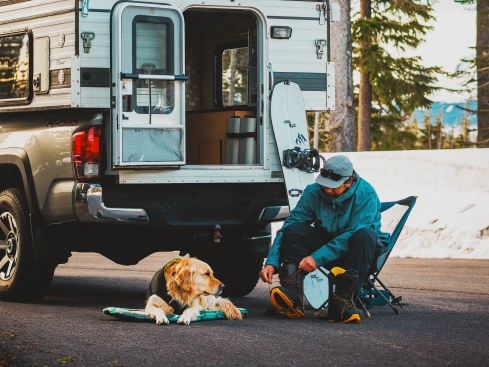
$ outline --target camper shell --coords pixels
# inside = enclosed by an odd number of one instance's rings
[[[285,219],[297,201],[305,184],[313,182],[312,174],[307,180],[294,182],[297,169],[283,168],[281,144],[277,144],[277,130],[295,128],[299,122],[305,130],[305,115],[297,121],[272,122],[273,89],[283,82],[300,87],[292,100],[274,101],[275,108],[287,110],[296,99],[301,101],[299,113],[334,109],[334,64],[328,61],[329,25],[340,17],[338,4],[320,1],[247,0],[174,1],[2,0],[0,4],[0,195],[15,196],[29,219],[29,228],[21,228],[19,214],[0,205],[0,298],[22,298],[35,282],[41,269],[46,275],[41,282],[49,284],[56,265],[67,261],[72,251],[100,253],[120,264],[134,264],[155,251],[179,251],[208,261],[225,284],[228,295],[243,296],[253,289],[271,241],[270,223]],[[22,250],[32,256],[30,281],[15,281],[22,270]],[[309,148],[307,135],[303,147]]]

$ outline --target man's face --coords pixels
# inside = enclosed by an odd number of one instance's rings
[[[351,180],[348,180],[347,182],[343,184],[336,188],[329,188],[325,186],[321,186],[321,190],[328,196],[332,198],[334,198],[338,197],[344,193],[351,185],[352,184]]]

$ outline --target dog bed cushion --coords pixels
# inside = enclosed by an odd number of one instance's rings
[[[130,321],[134,321],[151,322],[155,323],[155,319],[145,314],[144,309],[136,309],[113,307],[108,307],[103,310],[104,314],[124,320]],[[223,319],[227,319],[222,311],[200,311],[200,316],[197,316],[197,321],[218,320]],[[166,314],[167,317],[170,323],[176,323],[181,315],[171,314]],[[237,308],[243,315],[248,315],[248,310],[243,308]]]

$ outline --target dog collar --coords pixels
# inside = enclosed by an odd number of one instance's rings
[[[167,263],[164,267],[164,274],[166,274],[166,272],[167,268],[176,263],[178,263],[182,261],[182,259],[176,258]]]

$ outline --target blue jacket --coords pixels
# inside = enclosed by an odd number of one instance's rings
[[[381,217],[380,212],[381,203],[373,187],[366,181],[359,177],[343,194],[336,198],[331,198],[321,191],[320,186],[316,183],[307,186],[297,205],[291,212],[289,218],[285,221],[281,230],[279,230],[267,258],[266,265],[273,265],[276,269],[280,266],[279,257],[281,242],[283,234],[282,229],[296,222],[312,223],[319,221],[323,228],[335,237],[311,255],[319,267],[346,256],[348,249],[348,240],[355,232],[362,228],[369,228],[377,232],[382,240],[388,240],[389,235],[380,231],[381,225],[380,221]]]

